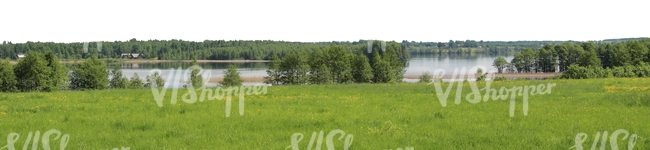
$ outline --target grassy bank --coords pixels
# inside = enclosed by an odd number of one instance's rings
[[[531,95],[528,116],[522,114],[522,98],[518,96],[514,118],[509,116],[509,102],[500,100],[471,104],[464,100],[459,104],[454,104],[455,86],[451,92],[446,107],[442,107],[433,85],[419,84],[380,84],[280,86],[270,87],[265,95],[246,95],[244,116],[238,114],[238,98],[233,98],[231,117],[225,117],[225,100],[208,100],[191,104],[180,101],[176,104],[170,104],[171,91],[167,91],[162,108],[157,106],[151,90],[117,90],[41,93],[0,93],[0,146],[6,145],[6,136],[13,132],[20,135],[15,147],[23,147],[29,132],[56,129],[70,136],[66,149],[111,149],[117,147],[129,147],[133,149],[284,149],[291,145],[291,138],[294,133],[301,133],[305,136],[299,144],[301,150],[306,148],[313,132],[324,131],[325,137],[331,130],[340,129],[354,137],[351,149],[392,149],[410,147],[417,149],[570,149],[578,132],[589,135],[583,146],[589,149],[597,132],[607,131],[611,133],[621,128],[640,136],[634,149],[650,149],[650,79],[600,79],[595,80],[549,80],[492,82],[492,87],[508,87],[556,83],[550,94]],[[623,140],[621,135],[618,139],[619,149],[627,149],[628,140]],[[344,141],[339,141],[337,134],[334,143],[336,149],[342,149]],[[462,89],[463,97],[472,91],[466,83]],[[53,148],[58,149],[59,141],[51,139]],[[186,93],[183,89],[178,96]],[[325,138],[322,144],[326,148]]]

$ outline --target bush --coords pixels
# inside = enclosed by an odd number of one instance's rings
[[[420,76],[419,77],[419,81],[417,82],[424,83],[428,83],[432,81],[432,79],[431,74],[427,71],[428,72],[422,72],[424,73]]]
[[[142,89],[143,87],[143,82],[139,77],[137,73],[135,73],[131,78],[129,84],[129,89]]]
[[[505,77],[501,76],[502,77],[496,77],[491,80],[495,81],[505,81],[509,80]]]
[[[567,70],[562,73],[561,78],[568,79],[578,79],[601,78],[606,78],[617,77],[619,78],[650,77],[650,65],[640,64],[642,65],[632,66],[631,65],[615,67],[611,69],[604,69],[600,67],[591,66],[589,67],[582,67],[575,65],[569,66]]]
[[[94,56],[79,64],[73,64],[73,71],[70,76],[71,87],[70,88],[74,90],[98,89],[106,89],[109,85],[107,68],[104,62],[99,60]]]
[[[52,70],[48,67],[48,63],[45,58],[45,56],[41,53],[30,51],[26,55],[23,59],[19,60],[18,64],[14,67],[14,73],[16,77],[17,83],[17,88],[21,91],[25,92],[34,91],[48,91],[53,89],[52,85],[50,85],[52,77],[50,77]]]

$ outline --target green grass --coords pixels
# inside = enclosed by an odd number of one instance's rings
[[[206,101],[190,104],[180,101],[175,105],[170,104],[170,90],[162,107],[158,107],[150,90],[116,90],[37,93],[0,93],[0,146],[6,145],[6,136],[13,132],[21,135],[15,147],[21,149],[29,132],[40,131],[42,135],[47,130],[56,129],[71,137],[66,149],[107,149],[126,147],[137,150],[142,149],[284,149],[291,144],[291,136],[295,133],[301,133],[305,136],[299,144],[301,149],[306,149],[313,132],[325,131],[325,137],[331,130],[340,129],[354,136],[351,149],[392,149],[410,147],[418,149],[568,149],[574,145],[575,136],[579,133],[585,133],[589,136],[583,146],[589,150],[597,132],[607,131],[611,133],[621,128],[640,136],[634,149],[650,149],[650,79],[594,79],[590,80],[550,80],[493,82],[491,87],[508,87],[556,83],[551,94],[530,96],[529,115],[523,116],[521,108],[521,97],[517,98],[515,117],[509,117],[509,101],[491,101],[472,104],[464,100],[458,105],[453,102],[455,86],[451,92],[447,107],[441,107],[433,85],[419,84],[380,84],[276,86],[268,88],[267,94],[245,96],[245,115],[238,115],[238,98],[233,98],[231,117],[225,117],[225,100]],[[621,149],[627,149],[627,141],[619,137],[618,144]],[[344,141],[334,140],[336,149],[342,149]],[[469,85],[465,84],[462,97],[471,92]],[[51,140],[52,149],[58,149],[59,140]],[[323,150],[326,144],[323,139]],[[179,96],[186,92],[180,91]]]

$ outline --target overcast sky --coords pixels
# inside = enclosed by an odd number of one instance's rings
[[[195,41],[212,40],[276,40],[314,42],[319,41],[355,41],[362,39],[425,41],[474,40],[497,41],[536,40],[575,40],[579,41],[634,37],[650,37],[649,1],[635,0],[588,1],[550,0],[476,0],[420,1],[410,0],[388,1],[360,1],[338,0],[317,1],[311,0],[250,0],[214,1],[179,0],[180,1],[138,0],[4,0],[0,2],[0,41],[11,41],[15,43],[30,41],[76,42],[91,41],[123,41],[135,38],[139,40],[158,39],[163,40],[178,39]]]

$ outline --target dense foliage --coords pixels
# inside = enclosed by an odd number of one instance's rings
[[[146,77],[146,83],[135,74],[131,79],[124,78],[119,66],[114,66],[113,70],[108,70],[106,65],[103,60],[93,57],[83,60],[83,62],[73,64],[71,69],[59,63],[58,59],[53,53],[48,51],[45,55],[39,52],[29,51],[25,58],[19,60],[17,64],[13,66],[8,60],[0,60],[0,92],[30,92],[34,91],[41,92],[45,92],[63,90],[98,90],[110,88],[111,89],[123,89],[127,88],[134,89],[139,89],[147,87],[164,87],[164,81],[158,72],[156,72]]]
[[[535,50],[526,48],[520,52],[516,53],[514,58],[508,63],[499,58],[495,59],[493,65],[498,68],[505,68],[506,72],[518,72],[522,73],[535,72],[564,72],[563,78],[584,78],[607,77],[645,77],[645,68],[650,62],[650,39],[641,39],[611,44],[605,43],[598,45],[597,43],[585,42],[576,44],[570,43],[563,43],[559,45],[552,45],[548,44],[539,49]]]
[[[377,83],[400,82],[403,77],[404,71],[408,57],[408,53],[403,46],[395,42],[391,42],[383,43],[379,41],[374,41],[368,46],[363,46],[355,50],[347,50],[345,47],[333,45],[325,49],[315,51],[308,53],[304,51],[298,52],[291,52],[281,59],[273,58],[269,66],[265,83],[272,84],[323,84],[336,83],[340,84],[345,83]],[[367,53],[369,49],[372,53]]]

